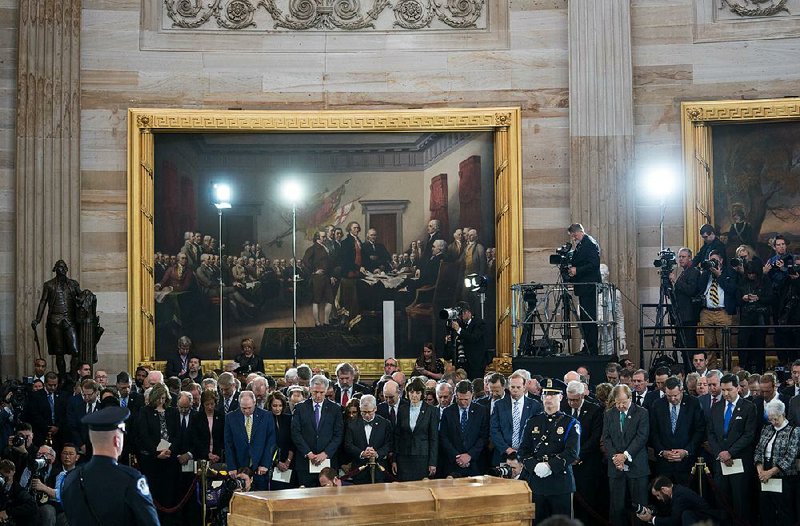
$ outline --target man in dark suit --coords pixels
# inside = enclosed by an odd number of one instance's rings
[[[615,526],[623,526],[629,523],[627,510],[636,504],[646,505],[648,501],[647,487],[649,471],[646,447],[649,433],[649,421],[647,410],[632,404],[630,387],[620,383],[612,391],[610,396],[615,405],[605,413],[603,435],[602,441],[607,451],[610,498],[610,514],[611,524]],[[631,500],[626,502],[626,490]]]
[[[725,254],[725,244],[719,239],[713,226],[709,224],[704,224],[700,229],[699,233],[703,240],[703,244],[695,256],[692,261],[692,266],[699,267],[701,262],[709,258],[712,251],[716,251],[722,254]]]
[[[689,248],[683,247],[678,252],[678,264],[682,270],[680,275],[676,278],[674,274],[670,274],[670,279],[673,285],[675,312],[682,327],[677,330],[675,342],[676,347],[683,348],[697,348],[697,342],[696,327],[699,316],[700,304],[692,300],[697,296],[700,280],[700,272],[698,268],[692,265],[692,252]],[[684,370],[685,374],[692,372],[693,368],[691,356],[691,351],[682,351]]]
[[[394,426],[396,425],[399,412],[401,406],[408,405],[408,400],[401,397],[401,391],[398,383],[393,380],[388,380],[382,387],[384,402],[379,403],[377,409],[377,414],[390,422]]]
[[[139,412],[144,405],[144,399],[142,394],[133,391],[130,377],[128,373],[123,371],[118,374],[116,380],[116,385],[119,395],[120,407],[129,409],[131,416],[126,424],[129,437],[131,437],[123,443],[123,452],[119,460],[121,464],[128,465],[130,460],[130,455],[136,451],[135,436],[136,438],[136,423],[138,419]]]
[[[310,381],[310,389],[311,397],[305,401],[296,405],[292,420],[292,439],[296,447],[295,465],[298,477],[298,483],[307,487],[319,486],[318,471],[327,465],[337,468],[337,453],[343,439],[344,431],[341,409],[339,405],[324,398],[330,382],[323,375],[314,375]]]
[[[236,384],[233,374],[229,372],[223,372],[218,379],[218,387],[220,394],[219,404],[225,415],[236,410],[239,408],[238,399],[238,393],[236,390]]]
[[[345,450],[354,463],[353,468],[363,468],[352,480],[356,484],[384,481],[384,470],[388,469],[388,456],[393,450],[393,440],[394,432],[392,424],[382,417],[376,414],[376,401],[373,395],[363,395],[359,401],[361,417],[348,422],[345,432],[344,445]],[[383,467],[383,470],[375,466],[371,468],[370,464],[377,464]]]
[[[662,366],[657,368],[655,372],[655,389],[649,390],[646,395],[642,406],[650,412],[654,402],[665,397],[665,382],[670,376],[670,371],[669,367]]]
[[[466,358],[466,371],[469,379],[482,378],[485,372],[487,363],[486,342],[486,325],[484,320],[474,317],[468,302],[459,302],[458,306],[460,313],[458,319],[450,322],[452,329],[455,333],[455,340],[451,340],[453,345],[462,344]],[[453,351],[454,361],[456,357]],[[449,334],[447,338],[452,338]]]
[[[443,250],[445,245],[444,240],[435,240],[432,247],[432,252],[430,257],[421,261],[419,265],[419,279],[416,285],[417,289],[424,286],[434,286],[437,280],[441,263],[444,261]]]
[[[86,379],[81,384],[80,394],[74,396],[69,400],[67,408],[67,416],[68,434],[65,440],[75,444],[83,460],[88,460],[91,456],[91,444],[89,440],[88,427],[81,422],[82,418],[87,415],[100,409],[98,397],[99,391],[97,384],[91,379]]]
[[[787,385],[781,390],[782,400],[788,404],[794,396],[800,396],[800,359],[793,361],[791,368],[791,374],[793,385]]]
[[[352,222],[348,224],[347,230],[349,235],[342,240],[340,253],[341,272],[343,277],[354,278],[359,276],[360,269],[364,267],[365,258],[363,252],[363,244],[359,237],[361,229],[359,222]]]
[[[754,394],[752,401],[755,405],[756,413],[758,417],[758,425],[756,431],[756,440],[760,435],[762,426],[769,424],[765,408],[766,404],[776,398],[780,400],[788,408],[790,405],[790,400],[784,397],[781,392],[779,395],[776,387],[777,379],[772,373],[766,373],[761,376],[759,384],[759,392]]]
[[[800,426],[800,396],[796,396],[792,398],[786,410],[787,416],[791,425],[796,426]]]
[[[362,394],[369,394],[369,388],[360,384],[354,382],[355,370],[351,364],[347,362],[343,362],[338,365],[335,372],[338,381],[334,386],[334,400],[344,408],[348,401],[354,397],[357,393]]]
[[[363,258],[364,266],[369,272],[383,271],[387,271],[391,269],[391,257],[384,245],[377,242],[378,234],[376,228],[370,228],[367,232],[366,241],[363,245]]]
[[[23,419],[31,424],[33,432],[33,446],[38,447],[44,444],[49,435],[57,443],[64,443],[59,433],[64,427],[66,423],[67,395],[58,390],[59,379],[57,374],[51,371],[45,374],[45,388],[34,392],[29,397],[25,409],[25,415]]]
[[[643,521],[658,526],[675,526],[692,525],[709,519],[713,520],[717,518],[715,514],[710,511],[708,503],[699,495],[687,487],[673,483],[668,477],[660,476],[653,481],[651,493],[660,502],[670,507],[670,516],[654,516],[649,509],[644,513],[638,514],[638,518]]]
[[[600,264],[600,246],[592,237],[585,233],[583,226],[579,223],[573,223],[568,229],[569,237],[576,243],[569,270],[570,281],[574,283],[586,283],[590,284],[601,283]],[[576,285],[574,292],[579,299],[580,311],[580,321],[585,322],[593,322],[582,324],[584,338],[589,355],[598,355],[597,334],[597,315],[596,311],[597,305],[597,291],[595,285]]]
[[[634,372],[631,376],[631,384],[633,400],[633,404],[643,407],[646,395],[649,393],[647,379],[647,371],[640,369]]]
[[[443,419],[441,423],[439,440],[445,457],[445,470],[444,477],[451,475],[457,477],[480,475],[479,458],[488,440],[488,413],[485,407],[472,403],[473,391],[471,381],[463,380],[456,385],[456,404],[451,405],[443,411]]]
[[[709,392],[698,397],[698,401],[707,420],[710,419],[712,408],[718,405],[721,405],[724,400],[721,391],[721,387],[720,380],[722,376],[722,372],[716,369],[708,371],[706,376]]]
[[[578,420],[581,432],[580,441],[579,462],[572,467],[576,485],[576,491],[579,496],[578,504],[575,508],[576,518],[580,519],[586,524],[590,524],[593,517],[586,509],[599,510],[601,506],[601,496],[604,489],[596,482],[604,476],[602,467],[603,455],[600,448],[600,444],[603,428],[603,411],[600,406],[590,402],[586,397],[587,388],[584,383],[574,379],[567,384],[566,393],[566,399],[562,404],[562,411]]]
[[[180,465],[184,466],[194,459],[194,437],[196,425],[195,421],[200,415],[193,408],[193,395],[188,392],[181,392],[176,403],[179,415],[177,431],[177,435],[170,447]],[[177,520],[186,524],[195,524],[200,520],[201,512],[196,500],[192,499],[174,515]],[[194,481],[195,476],[194,471],[190,472],[181,472],[176,480],[178,486],[176,494],[185,495]],[[200,416],[205,420],[205,415]]]
[[[705,418],[697,400],[683,393],[681,382],[677,377],[671,377],[666,380],[666,397],[655,401],[650,411],[650,442],[656,457],[656,471],[658,475],[663,475],[680,484],[687,485],[691,470],[705,438]]]
[[[229,473],[235,475],[241,469],[248,466],[254,474],[253,488],[257,490],[266,490],[268,486],[267,473],[272,464],[273,453],[275,449],[276,437],[273,418],[267,411],[256,407],[256,397],[252,391],[241,391],[239,402],[239,409],[225,416],[225,458]]]
[[[164,376],[167,379],[174,376],[179,377],[184,376],[188,371],[188,365],[189,359],[194,356],[191,352],[191,347],[192,343],[190,338],[186,336],[181,336],[177,341],[178,346],[177,353],[169,358],[167,360]]]
[[[758,417],[754,404],[738,396],[738,378],[730,373],[721,377],[721,389],[724,403],[716,404],[712,410],[708,438],[709,449],[714,460],[711,464],[716,485],[728,500],[736,515],[746,521],[750,520],[750,509],[749,481],[754,471],[754,446],[757,439]],[[735,460],[741,462],[744,472],[726,475],[722,474],[722,463],[731,468]]]
[[[543,412],[543,407],[541,403],[525,396],[525,384],[526,380],[521,373],[515,372],[510,377],[508,382],[510,395],[499,400],[495,405],[490,417],[490,436],[494,446],[494,450],[491,461],[491,466],[499,466],[502,456],[517,452],[522,441],[525,424],[531,416]]]
[[[432,219],[428,222],[427,229],[427,234],[423,246],[419,247],[421,251],[421,260],[425,261],[425,260],[429,259],[432,254],[432,247],[435,240],[444,240],[444,238],[440,231],[441,229],[441,222],[437,219]]]

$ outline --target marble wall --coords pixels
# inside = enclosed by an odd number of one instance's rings
[[[556,272],[546,263],[549,252],[566,240],[565,226],[580,217],[570,217],[567,1],[563,0],[510,0],[508,45],[481,51],[392,50],[372,34],[360,51],[314,52],[269,52],[262,41],[255,50],[220,48],[216,51],[142,51],[140,44],[141,0],[83,0],[82,42],[81,226],[82,230],[81,285],[97,292],[101,320],[107,331],[100,342],[101,364],[113,372],[126,366],[127,341],[126,286],[126,110],[130,107],[165,106],[270,109],[377,109],[519,105],[523,110],[523,213],[526,280],[553,281]],[[635,177],[638,181],[652,163],[680,163],[679,103],[683,100],[795,95],[800,74],[800,41],[794,38],[695,43],[693,0],[631,1],[635,148]],[[15,41],[16,0],[0,0],[0,239],[0,342],[4,368],[13,362],[13,294]],[[651,266],[658,244],[658,207],[641,196],[641,185],[636,185],[639,298],[629,298],[634,302],[653,300],[657,292],[656,275]],[[683,243],[682,198],[676,197],[666,210],[666,244],[675,247]],[[613,266],[615,255],[606,253],[604,258]]]

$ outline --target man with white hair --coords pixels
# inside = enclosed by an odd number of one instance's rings
[[[345,431],[344,446],[345,450],[354,463],[354,467],[375,464],[381,465],[385,469],[382,470],[376,466],[363,469],[352,479],[355,484],[384,481],[384,471],[389,468],[387,458],[393,447],[393,427],[391,423],[382,417],[376,414],[377,406],[375,397],[367,394],[362,396],[359,402],[361,418],[354,419],[349,422]]]
[[[431,257],[433,244],[436,240],[443,240],[444,238],[440,231],[441,229],[441,222],[437,219],[432,219],[428,222],[427,229],[427,234],[423,244],[420,248],[421,252],[421,260],[424,261]]]
[[[600,446],[600,441],[603,429],[603,411],[600,406],[592,403],[586,397],[587,389],[583,383],[577,380],[570,380],[566,388],[566,400],[562,402],[561,408],[563,412],[573,417],[579,422],[581,431],[579,457],[579,461],[573,468],[577,492],[587,504],[589,509],[598,509],[602,507],[597,481],[603,477],[603,458]],[[583,520],[586,525],[591,523],[591,515],[581,506],[576,508],[576,518]]]
[[[256,404],[259,409],[270,409],[266,407],[266,402],[268,394],[268,386],[267,381],[264,377],[258,376],[254,378],[249,386],[254,394],[256,399]]]
[[[164,376],[161,371],[153,370],[148,373],[143,382],[143,388],[146,389],[156,384],[164,384]]]
[[[329,386],[329,381],[324,375],[314,375],[310,381],[310,399],[296,405],[292,421],[292,439],[296,447],[296,468],[299,484],[308,487],[319,486],[318,473],[324,467],[338,467],[337,453],[343,440],[344,428],[340,406],[334,402],[327,400],[325,396]]]
[[[384,402],[380,403],[377,408],[377,413],[381,416],[389,421],[392,425],[396,425],[397,419],[401,404],[406,406],[408,403],[407,399],[401,397],[402,390],[397,382],[393,380],[388,380],[383,387],[383,392]]]

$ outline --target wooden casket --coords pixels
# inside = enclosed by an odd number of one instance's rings
[[[293,489],[280,491],[235,494],[229,508],[228,525],[233,526],[298,525],[311,526],[317,524],[332,526],[405,524],[426,525],[529,525],[534,515],[534,507],[531,500],[531,492],[526,482],[486,476],[455,479],[444,479],[338,487]]]

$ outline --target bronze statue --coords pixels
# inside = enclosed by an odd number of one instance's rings
[[[74,357],[78,354],[78,340],[76,326],[76,301],[80,292],[80,287],[78,282],[67,277],[68,268],[64,260],[58,260],[53,267],[56,277],[44,283],[42,295],[38,306],[36,318],[30,323],[35,332],[36,328],[41,321],[44,314],[45,307],[49,306],[46,324],[46,335],[48,354],[56,357],[56,365],[61,379],[66,378],[66,365],[65,356],[68,354]],[[71,358],[71,366],[75,365],[77,359]]]

